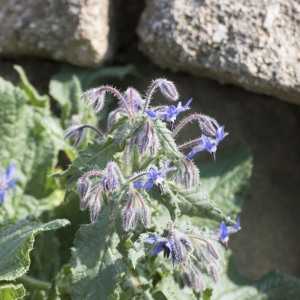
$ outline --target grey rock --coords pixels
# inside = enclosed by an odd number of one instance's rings
[[[271,95],[283,100],[300,104],[300,4],[298,0],[278,0],[274,1],[266,0],[207,0],[148,0],[146,7],[142,14],[137,30],[140,39],[139,47],[153,62],[163,68],[168,68],[174,71],[185,71],[198,76],[205,76],[217,80],[221,83],[232,83],[254,92]]]
[[[80,66],[94,67],[100,64],[112,55],[112,51],[111,44],[109,40],[109,0],[58,0],[54,1],[50,0],[0,0],[0,54],[4,56],[19,56],[23,55],[36,56],[67,62]]]

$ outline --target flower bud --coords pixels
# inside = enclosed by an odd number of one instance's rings
[[[133,229],[136,227],[138,219],[138,217],[135,200],[135,194],[132,190],[129,195],[129,199],[127,205],[122,209],[121,213],[123,221],[123,226],[125,231],[127,231],[132,228]]]
[[[139,201],[140,201],[141,207],[139,211],[140,216],[141,220],[141,221],[145,227],[149,227],[151,224],[151,213],[149,208],[146,204],[141,195],[137,192],[136,191],[136,195]]]
[[[199,170],[194,164],[191,160],[185,157],[181,157],[183,158],[179,161],[179,165],[177,169],[178,170],[177,174],[175,178],[175,182],[178,184],[182,184],[186,189],[190,189],[199,185]]]
[[[98,102],[95,106],[94,104],[94,109],[96,113],[100,111],[103,107],[104,103],[104,99],[106,91],[106,89],[102,87],[98,88],[91,89],[83,93],[83,94],[80,99],[87,97],[88,95],[88,99],[86,102],[86,107],[87,107],[93,104],[98,101]]]
[[[214,264],[210,264],[208,267],[208,273],[211,278],[212,278],[215,283],[218,283],[219,281],[219,273],[220,271],[218,267]]]
[[[74,141],[73,146],[76,147],[80,146],[82,143],[84,138],[85,132],[85,130],[84,125],[74,125],[70,127],[69,127],[65,132],[64,138],[66,139],[73,136],[74,137]]]
[[[174,101],[178,100],[179,97],[178,92],[174,83],[165,79],[159,79],[159,87],[161,92],[164,96],[170,100]]]
[[[204,280],[200,270],[194,265],[192,263],[191,268],[191,269],[188,273],[188,279],[191,286],[196,292],[200,292],[205,290],[206,288],[206,284]]]
[[[79,195],[81,200],[84,200],[84,197],[85,199],[88,192],[90,186],[88,180],[84,177],[83,177],[79,179],[77,185]]]
[[[94,222],[96,221],[100,211],[101,207],[100,193],[98,192],[91,197],[91,198],[89,202],[90,203],[89,207],[90,211],[90,218],[92,222]]]
[[[216,131],[220,126],[217,121],[209,116],[205,115],[201,115],[201,117],[199,120],[199,124],[201,131],[207,135],[212,136],[210,137],[215,137]]]

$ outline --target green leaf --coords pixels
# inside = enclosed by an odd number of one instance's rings
[[[123,80],[125,76],[130,75],[136,76],[137,72],[134,66],[130,65],[119,67],[107,67],[94,70],[81,68],[68,65],[64,65],[61,71],[53,76],[50,81],[49,88],[50,95],[57,101],[62,111],[61,116],[63,127],[66,129],[70,125],[69,123],[72,117],[76,115],[76,119],[82,124],[88,124],[97,126],[98,119],[107,116],[107,111],[111,98],[106,98],[105,104],[97,119],[94,112],[91,108],[85,109],[85,105],[84,101],[80,101],[82,91],[99,86],[111,78],[116,79]],[[90,132],[88,132],[86,138],[87,139],[91,138]]]
[[[220,278],[220,282],[215,287],[212,294],[212,300],[223,300],[227,299],[234,300],[263,299],[281,300],[300,299],[300,280],[291,276],[283,274],[277,271],[272,271],[257,281],[252,281],[241,276],[236,269],[232,256],[230,256],[229,263]]]
[[[114,223],[116,218],[120,218],[120,212],[116,210],[113,217],[109,208],[106,204],[101,211],[97,222],[90,224],[81,226],[76,235],[74,242],[74,247],[72,252],[71,267],[72,275],[70,291],[72,299],[118,299],[117,295],[115,294],[122,277],[125,269],[122,260],[122,255],[118,252],[117,247],[119,240]]]
[[[18,73],[20,77],[20,81],[19,85],[21,89],[25,92],[29,99],[31,105],[35,106],[44,107],[49,107],[49,97],[46,95],[41,96],[37,91],[30,83],[22,67],[15,65],[14,64],[14,68]]]
[[[0,284],[0,299],[3,300],[13,300],[22,299],[25,295],[25,290],[23,286],[24,285],[19,284],[13,285],[15,284]]]
[[[4,169],[14,161],[16,164],[16,171],[18,180],[17,185],[12,191],[13,197],[8,194],[4,202],[2,215],[4,213],[6,217],[21,219],[34,212],[38,215],[46,207],[51,208],[59,202],[53,197],[53,193],[57,187],[54,179],[49,177],[57,163],[58,156],[58,152],[64,149],[63,132],[58,120],[53,116],[48,107],[44,107],[36,106],[30,102],[29,97],[25,91],[0,78],[0,133],[2,140],[0,146],[0,154],[1,168]]]
[[[116,153],[122,151],[124,147],[124,143],[120,145],[115,143],[114,139],[109,135],[104,143],[103,141],[99,142],[95,140],[89,143],[86,149],[82,151],[80,151],[78,157],[73,161],[71,166],[67,170],[60,174],[55,174],[56,177],[73,175],[68,185],[68,188],[72,187],[80,176],[82,176],[83,172],[92,169],[90,168],[104,169],[109,161],[111,161]]]
[[[37,236],[33,251],[31,253],[31,266],[28,275],[41,280],[47,281],[51,282],[51,281],[56,275],[60,268],[60,254],[59,252],[60,248],[60,244],[56,235],[56,232],[52,231],[47,232],[42,232]],[[49,249],[51,249],[51,255],[49,255]]]
[[[70,224],[68,220],[60,219],[62,220],[55,220],[45,224],[33,222],[26,220],[19,221],[14,224],[3,226],[0,230],[0,242],[1,246],[0,253],[1,260],[0,261],[0,280],[13,280],[23,275],[28,271],[30,264],[30,259],[29,254],[33,247],[34,240],[36,235],[44,231],[53,230]]]
[[[210,197],[223,211],[227,215],[235,217],[240,212],[242,204],[242,198],[248,186],[252,170],[252,157],[248,148],[244,143],[240,143],[230,147],[229,147],[220,152],[217,157],[216,162],[212,162],[201,165],[201,176],[202,174],[201,182],[207,191]]]
[[[163,279],[159,281],[155,288],[152,292],[154,300],[155,299],[164,299],[169,300],[167,299],[182,300],[195,300],[199,298],[194,295],[194,291],[190,288],[186,286],[184,288],[180,288],[178,284],[174,281],[174,278],[171,272],[165,272],[165,275]]]
[[[18,180],[17,185],[12,191],[13,198],[7,193],[3,206],[3,210],[6,217],[16,218],[21,219],[32,213],[32,204],[36,209],[39,214],[44,207],[39,208],[37,199],[43,199],[48,198],[47,202],[49,207],[53,207],[55,199],[51,196],[56,188],[56,184],[53,178],[48,177],[53,171],[54,166],[57,164],[58,151],[64,148],[64,143],[62,140],[63,132],[57,120],[52,115],[47,107],[40,107],[31,105],[27,94],[19,88],[15,87],[10,83],[0,78],[0,135],[2,139],[0,146],[0,154],[1,168],[4,169],[14,161],[16,164],[16,171]]]
[[[177,150],[177,146],[174,140],[171,136],[171,131],[166,127],[166,123],[158,119],[152,119],[155,130],[156,130],[157,136],[159,140],[161,149],[163,150],[165,155],[169,157],[169,156],[177,158],[177,157],[181,157],[183,154]]]
[[[172,201],[177,201],[181,212],[181,214],[187,215],[191,217],[197,217],[207,219],[211,219],[219,222],[226,219],[226,215],[221,211],[217,204],[210,200],[205,190],[200,186],[188,190],[174,184],[170,184],[171,189],[171,195]]]

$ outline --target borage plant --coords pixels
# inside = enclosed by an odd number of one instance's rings
[[[73,299],[132,299],[137,296],[141,299],[151,299],[155,293],[162,293],[158,287],[171,284],[169,280],[176,281],[171,289],[184,288],[185,292],[196,297],[207,288],[212,288],[218,281],[223,262],[224,250],[228,244],[229,235],[240,229],[240,221],[232,222],[207,196],[199,182],[199,170],[192,158],[199,152],[208,151],[215,160],[218,143],[228,135],[215,119],[207,115],[196,113],[185,116],[180,122],[176,121],[179,114],[184,115],[189,110],[192,99],[176,105],[152,105],[153,95],[157,89],[169,100],[175,102],[180,98],[174,83],[164,79],[157,79],[152,82],[144,98],[135,89],[129,88],[123,93],[110,86],[103,86],[89,90],[82,95],[82,99],[98,113],[103,107],[108,92],[118,99],[118,107],[109,113],[107,133],[87,123],[70,127],[66,132],[66,138],[74,138],[74,145],[79,146],[84,139],[85,130],[93,130],[96,134],[96,138],[90,142],[63,174],[70,176],[67,193],[69,201],[76,201],[79,195],[81,210],[89,210],[91,224],[81,226],[76,235],[72,252],[71,269],[72,275],[70,292]],[[199,126],[199,136],[178,145],[176,139],[183,128],[192,121],[196,121]],[[220,228],[196,227],[187,219],[192,217],[201,218],[200,222],[208,219],[220,222]],[[155,255],[163,251],[163,255]],[[77,192],[73,193],[76,185]]]

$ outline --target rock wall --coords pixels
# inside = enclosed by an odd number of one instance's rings
[[[99,1],[91,0],[38,0],[34,1],[30,0],[0,0],[0,53],[5,56],[17,56],[26,55],[42,57],[55,60],[68,62],[79,66],[92,67],[97,67],[107,59],[112,56],[113,45],[109,36],[110,28],[110,0],[104,0]]]
[[[300,104],[300,4],[298,0],[281,1],[259,0],[222,0],[151,0],[146,2],[147,6],[142,15],[138,28],[138,33],[140,40],[140,49],[154,62],[162,68],[168,68],[174,71],[186,71],[195,75],[209,77],[223,83],[230,83],[238,85],[248,90],[274,96],[281,99]]]

